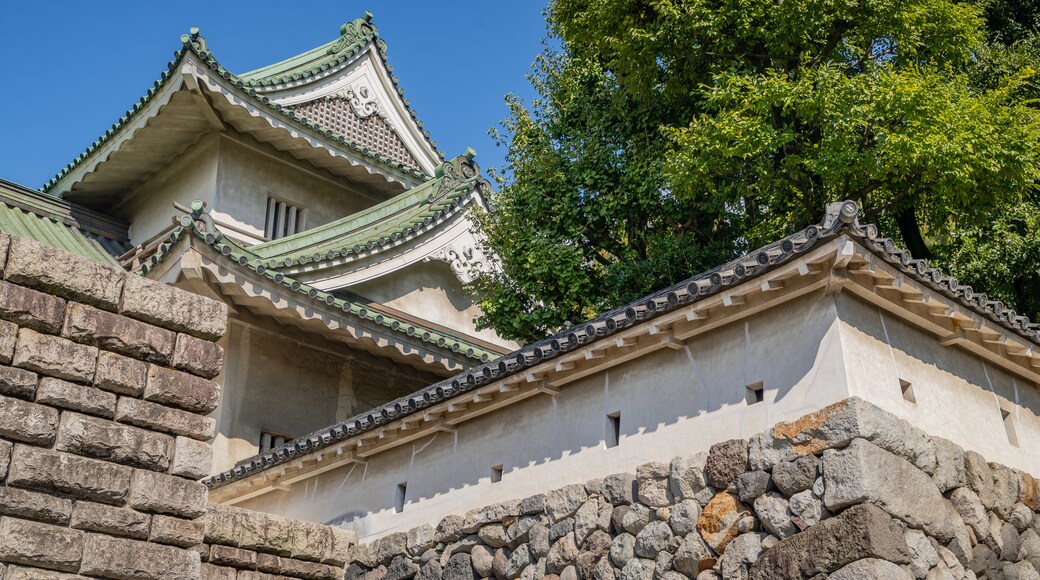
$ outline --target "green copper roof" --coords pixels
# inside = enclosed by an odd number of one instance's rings
[[[301,130],[322,140],[331,148],[350,150],[378,164],[404,173],[414,178],[428,178],[427,174],[356,143],[345,136],[323,127],[292,111],[277,104],[271,103],[268,97],[260,95],[253,86],[270,82],[265,80],[248,83],[222,66],[212,55],[205,40],[199,33],[198,28],[193,27],[189,34],[181,35],[183,46],[174,53],[174,58],[167,63],[167,68],[140,99],[102,135],[42,187],[42,191],[47,192],[77,167],[100,149],[103,145],[122,131],[129,123],[152,99],[175,74],[176,69],[189,51],[199,57],[215,75],[229,82],[240,97],[265,110],[289,120]],[[391,77],[396,87],[397,77]],[[429,133],[424,130],[425,137],[429,140]],[[341,54],[336,58],[345,59],[345,55]],[[403,91],[398,86],[397,91],[403,95]],[[415,112],[409,109],[414,120]],[[416,119],[416,123],[421,127],[422,123]],[[431,141],[433,148],[437,145]]]
[[[391,199],[355,214],[294,235],[250,247],[249,251],[261,259],[268,268],[288,267],[314,261],[372,254],[404,237],[421,233],[461,207],[466,194],[475,189],[481,193],[487,193],[491,185],[480,176],[479,167],[471,160],[476,153],[469,148],[465,154],[439,166],[434,178]]]
[[[340,37],[316,48],[280,62],[238,75],[247,84],[255,86],[291,81],[318,73],[338,64],[351,56],[378,36],[378,31],[370,22],[373,14],[366,12],[365,16],[343,25],[340,29]]]
[[[124,254],[130,247],[126,238],[127,226],[103,216],[5,180],[0,180],[0,231],[34,240],[109,265],[120,266],[113,255]]]
[[[319,290],[283,274],[264,266],[261,259],[246,248],[225,237],[218,231],[205,231],[199,228],[199,222],[206,222],[209,216],[203,212],[204,206],[203,202],[193,202],[192,207],[193,213],[180,218],[180,226],[174,229],[166,240],[138,271],[142,275],[152,270],[164,261],[178,241],[190,234],[202,240],[216,251],[233,268],[248,270],[290,290],[308,297],[317,307],[336,309],[362,321],[384,327],[386,331],[398,335],[406,341],[426,343],[450,351],[468,359],[474,364],[491,360],[503,354],[475,342],[452,334],[444,329],[407,320],[382,309],[377,305]]]
[[[393,74],[393,67],[388,64],[386,43],[379,37],[379,31],[371,21],[373,17],[372,13],[366,11],[365,15],[340,27],[340,37],[316,48],[286,60],[238,75],[246,86],[257,87],[272,86],[304,79],[320,73],[347,61],[364,49],[373,41],[379,51],[394,87],[412,119],[421,130],[424,137],[440,158],[444,158],[443,152],[437,149],[437,143],[431,139],[429,131],[422,129],[424,125],[404,94],[398,78]]]

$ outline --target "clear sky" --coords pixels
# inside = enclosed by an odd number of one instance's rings
[[[4,8],[5,31],[0,52],[0,177],[38,189],[106,130],[156,81],[180,43],[179,36],[198,25],[215,57],[230,70],[242,73],[295,55],[337,38],[340,25],[369,11],[388,46],[388,58],[411,105],[448,158],[458,155],[469,145],[479,151],[476,160],[483,168],[502,165],[505,150],[495,146],[486,131],[507,116],[503,97],[512,91],[529,101],[534,92],[525,78],[545,36],[544,0],[493,0],[453,3],[401,0],[262,2],[49,1],[37,0],[28,2],[6,2]]]

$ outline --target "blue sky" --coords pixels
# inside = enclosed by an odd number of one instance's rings
[[[534,0],[440,3],[398,0],[278,2],[142,2],[138,1],[10,2],[4,7],[5,39],[0,45],[0,177],[38,188],[87,147],[145,93],[180,46],[179,36],[198,25],[217,59],[232,71],[243,72],[293,56],[337,37],[340,25],[370,10],[388,48],[389,60],[413,108],[448,158],[462,153],[467,145],[478,150],[477,162],[484,168],[502,165],[505,152],[486,133],[507,115],[503,97],[512,91],[529,102],[534,92],[525,78],[545,36],[544,3]]]

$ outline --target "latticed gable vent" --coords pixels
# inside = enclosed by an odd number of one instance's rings
[[[269,197],[267,205],[265,236],[268,240],[274,240],[298,233],[305,229],[304,224],[305,213],[303,209],[295,206],[273,197]]]
[[[339,95],[305,103],[291,108],[294,112],[305,117],[321,126],[342,134],[353,140],[359,145],[419,171],[419,164],[381,113],[374,107],[365,117],[358,114],[357,107],[364,107],[366,103],[360,103],[356,107],[350,104],[350,100]]]

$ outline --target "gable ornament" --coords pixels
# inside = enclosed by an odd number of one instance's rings
[[[349,102],[352,110],[360,119],[364,119],[376,115],[382,118],[386,117],[385,113],[371,94],[370,89],[364,85],[360,85],[355,92],[354,87],[348,87],[342,92],[342,96]]]
[[[456,277],[464,284],[469,284],[475,281],[481,274],[491,272],[493,268],[482,251],[474,244],[452,244],[442,248],[427,257],[423,261],[438,260],[448,263]]]

